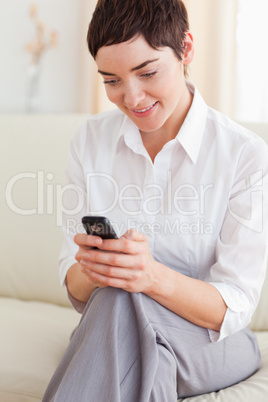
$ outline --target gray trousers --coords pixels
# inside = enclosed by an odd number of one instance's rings
[[[148,297],[140,293],[133,294],[114,288],[96,289],[91,297],[82,316],[81,321],[74,334],[60,364],[50,382],[42,402],[175,402],[178,397],[186,397],[219,390],[245,379],[256,371],[260,364],[260,355],[257,342],[252,332],[248,328],[217,343],[212,343],[209,338],[208,331],[185,320]]]

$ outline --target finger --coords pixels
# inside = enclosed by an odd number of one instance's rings
[[[92,263],[87,264],[83,259],[82,262],[82,270],[84,270],[90,277],[94,274],[99,274],[106,277],[110,278],[119,279],[134,280],[138,280],[140,276],[140,273],[135,271],[131,269],[125,268],[106,265],[102,264]]]
[[[90,271],[92,270],[85,269],[85,274],[89,277],[92,282],[97,283],[102,287],[108,287],[106,286],[124,289],[128,289],[131,287],[128,279],[119,278],[115,277],[110,277],[105,275],[99,274],[101,273]]]
[[[88,250],[82,255],[82,259],[89,264],[99,264],[108,265],[112,267],[128,268],[132,268],[136,267],[137,263],[137,258],[134,257],[136,256],[126,254],[124,253],[111,252],[102,250],[103,251],[99,251],[96,249],[90,249],[92,250]]]
[[[80,247],[78,251],[75,255],[75,259],[79,262],[82,260],[84,252]]]
[[[123,236],[125,238],[129,240],[140,242],[145,241],[147,241],[147,237],[143,234],[133,229],[129,229]]]
[[[102,240],[100,237],[96,236],[89,235],[82,233],[80,233],[74,236],[74,241],[78,246],[83,247],[97,247],[101,245],[102,244]]]
[[[103,240],[101,244],[98,247],[98,249],[108,251],[112,251],[120,253],[128,254],[132,254],[133,255],[142,252],[143,246],[144,246],[141,241],[134,241],[130,239],[128,239],[124,236],[123,235],[120,239],[112,240]]]

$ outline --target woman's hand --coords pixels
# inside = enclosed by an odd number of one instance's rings
[[[128,230],[120,239],[104,240],[98,237],[81,234],[75,236],[75,242],[80,246],[75,258],[80,262],[81,270],[90,283],[102,288],[109,286],[123,289],[129,292],[142,292],[175,313],[197,325],[219,331],[227,309],[226,305],[217,289],[212,285],[203,281],[186,276],[169,268],[154,260],[150,252],[147,237],[133,230]]]
[[[76,235],[74,239],[80,250],[76,253],[76,258],[80,263],[82,272],[98,287],[103,288],[109,286],[123,289],[129,292],[140,292],[147,293],[152,289],[156,280],[159,266],[150,253],[148,241],[145,235],[131,229],[124,234],[120,239],[104,240],[98,237],[82,234]]]

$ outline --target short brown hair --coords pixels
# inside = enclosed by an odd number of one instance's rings
[[[150,46],[155,49],[166,46],[171,47],[180,61],[185,51],[184,46],[185,33],[189,30],[188,14],[184,4],[181,0],[98,0],[97,4],[90,23],[87,36],[88,49],[95,60],[98,51],[101,47],[121,43],[129,40],[138,35],[142,35]]]

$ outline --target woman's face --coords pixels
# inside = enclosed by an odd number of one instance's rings
[[[182,62],[179,61],[170,47],[163,47],[158,50],[152,48],[145,40],[142,36],[136,38],[126,42],[100,48],[97,54],[96,61],[99,73],[103,76],[106,91],[108,98],[132,120],[137,125],[141,132],[153,132],[164,129],[171,130],[175,130],[176,122],[183,116],[185,117],[190,107],[189,102],[190,97],[189,92],[186,86]]]

